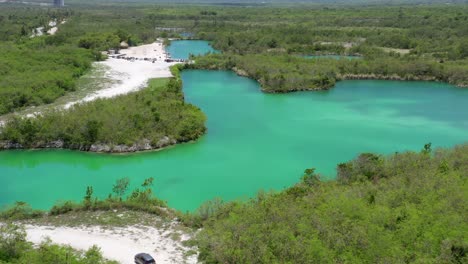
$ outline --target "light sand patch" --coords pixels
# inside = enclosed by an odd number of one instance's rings
[[[123,54],[128,57],[133,57],[141,59],[142,58],[152,58],[157,59],[161,61],[164,61],[167,57],[167,56],[163,43],[160,41],[151,44],[143,45],[136,47],[131,47],[127,49],[121,50],[120,53]]]
[[[391,53],[389,52],[393,52],[401,54],[406,54],[410,53],[411,49],[402,49],[392,48],[382,47],[381,49],[386,52]]]
[[[53,27],[51,28],[46,32],[50,35],[55,35],[56,31],[57,33],[58,28],[57,27]]]
[[[68,245],[76,249],[83,250],[87,250],[94,245],[100,247],[104,257],[111,260],[115,260],[123,264],[129,264],[134,263],[134,255],[141,252],[150,253],[158,264],[171,263],[197,263],[197,255],[185,256],[193,248],[188,248],[182,245],[182,241],[190,239],[190,236],[179,231],[175,231],[176,223],[172,222],[168,228],[157,228],[144,226],[118,227],[110,229],[105,229],[96,226],[92,227],[81,227],[77,228],[67,227],[40,226],[30,225],[26,225],[27,239],[36,244],[40,243],[44,238],[49,237],[53,243]]]
[[[154,78],[162,78],[173,77],[170,71],[170,67],[178,63],[168,63],[164,61],[166,58],[164,47],[159,41],[154,43],[131,48],[121,51],[121,54],[125,54],[125,57],[133,57],[138,60],[128,60],[116,58],[110,58],[105,61],[95,63],[105,66],[106,70],[105,77],[114,81],[105,88],[88,95],[82,99],[77,101],[67,103],[64,107],[66,109],[73,105],[78,103],[92,101],[99,98],[108,98],[139,90],[146,87],[148,80]],[[144,58],[149,58],[156,59],[156,61],[145,61]]]

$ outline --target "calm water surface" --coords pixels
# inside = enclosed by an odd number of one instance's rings
[[[426,82],[370,81],[343,81],[330,91],[314,92],[302,92],[278,95],[261,93],[256,82],[227,71],[185,71],[182,75],[186,100],[200,107],[208,116],[208,133],[195,143],[179,145],[163,151],[126,155],[112,155],[62,151],[0,151],[0,205],[10,204],[18,200],[25,201],[37,208],[47,209],[60,199],[82,200],[87,185],[92,185],[99,196],[104,197],[111,192],[112,185],[118,178],[129,177],[134,187],[150,176],[155,178],[155,194],[168,201],[170,206],[183,210],[192,210],[205,201],[218,196],[228,200],[253,196],[258,190],[281,189],[296,183],[305,168],[314,167],[328,178],[334,178],[336,164],[350,159],[360,152],[392,153],[396,151],[420,150],[425,143],[432,142],[434,146],[449,146],[468,141],[468,89],[461,89],[446,84]]]
[[[201,40],[176,40],[171,42],[170,46],[167,47],[167,50],[173,59],[188,59],[190,54],[197,55],[203,55],[209,52],[214,53],[218,52],[210,46],[209,42]]]

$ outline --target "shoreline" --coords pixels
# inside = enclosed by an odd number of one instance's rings
[[[167,136],[163,137],[153,145],[148,139],[143,139],[131,145],[98,143],[89,145],[67,145],[61,140],[45,142],[35,142],[29,148],[21,144],[8,141],[0,141],[0,151],[17,150],[45,150],[49,149],[78,151],[94,153],[117,154],[126,154],[150,152],[163,150],[182,143],[195,142],[202,136],[206,134],[206,128],[205,132],[197,138],[179,142]],[[396,75],[359,74],[345,74],[338,76],[337,81],[354,80],[382,80],[405,81],[421,81],[442,82],[459,87],[468,87],[468,85],[456,85],[442,81],[430,76],[409,76],[403,77]],[[275,94],[281,94],[297,92],[312,91],[324,91],[332,89],[335,85],[325,87],[303,88],[283,90],[269,90],[262,87],[262,82],[251,77],[247,71],[235,67],[230,69],[223,69],[232,71],[239,76],[249,78],[258,82],[261,88],[260,91],[264,93]],[[187,64],[183,64],[181,70],[188,69],[198,69],[196,68],[188,68]],[[203,70],[224,70],[218,68],[202,69]],[[97,97],[90,101],[102,97]],[[102,89],[101,91],[106,91],[106,89]],[[84,103],[88,101],[83,99]]]
[[[60,140],[37,144],[32,147],[25,147],[21,144],[4,141],[0,141],[0,151],[20,150],[27,151],[61,150],[77,151],[87,153],[105,154],[116,155],[125,155],[154,152],[162,151],[176,146],[177,145],[194,143],[205,134],[195,139],[184,141],[177,141],[173,139],[169,139],[171,141],[163,145],[150,145],[134,144],[130,146],[125,145],[103,144],[93,144],[90,146],[67,146]]]

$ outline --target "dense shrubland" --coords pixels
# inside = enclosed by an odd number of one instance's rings
[[[192,224],[204,219],[198,243],[201,251],[200,259],[206,263],[466,263],[468,259],[467,223],[468,175],[468,145],[461,145],[449,150],[438,150],[431,154],[430,144],[421,153],[407,152],[384,157],[376,154],[364,153],[352,161],[338,165],[337,181],[322,182],[313,169],[307,169],[300,183],[279,193],[259,193],[257,197],[247,202],[232,202],[224,204],[214,201],[203,207],[202,214],[192,219]]]
[[[185,103],[182,91],[182,82],[178,76],[178,68],[173,68],[176,78],[162,79],[154,79],[149,82],[149,87],[141,91],[109,99],[102,99],[73,106],[67,110],[51,110],[33,118],[16,117],[7,122],[0,135],[0,139],[13,144],[18,143],[26,148],[38,148],[47,147],[49,143],[59,141],[64,143],[61,147],[74,149],[89,150],[92,145],[103,145],[110,146],[110,149],[94,150],[92,151],[113,151],[113,146],[122,145],[129,146],[150,144],[153,149],[173,144],[177,142],[184,142],[196,139],[205,132],[205,117],[200,109],[190,104]],[[142,150],[138,147],[131,151]]]

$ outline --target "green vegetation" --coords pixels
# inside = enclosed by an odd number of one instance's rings
[[[273,92],[326,89],[331,88],[337,81],[347,79],[381,79],[434,80],[447,82],[461,86],[468,86],[468,33],[466,25],[468,9],[467,5],[387,6],[339,6],[327,7],[318,5],[284,6],[265,6],[259,7],[190,5],[182,6],[160,5],[154,6],[144,5],[96,5],[81,4],[68,9],[33,8],[11,5],[1,10],[0,49],[5,59],[0,62],[0,114],[11,112],[24,107],[49,103],[68,92],[76,89],[76,80],[89,68],[92,61],[103,59],[101,50],[118,47],[122,40],[132,45],[150,42],[159,37],[177,37],[186,32],[193,33],[194,37],[212,41],[213,46],[224,53],[195,58],[197,63],[186,67],[208,69],[233,69],[240,74],[246,75],[259,81],[264,91]],[[143,128],[130,129],[133,135],[120,136],[110,133],[76,135],[86,130],[101,126],[97,122],[104,117],[98,115],[97,120],[89,117],[78,126],[64,128],[59,132],[46,131],[44,135],[31,135],[35,140],[46,141],[66,137],[67,144],[86,149],[92,143],[131,144],[144,139]],[[68,21],[60,25],[57,35],[30,38],[28,34],[38,27],[49,28],[48,21]],[[306,59],[301,56],[322,54],[355,55],[364,57],[360,60]],[[24,144],[23,131],[8,137]],[[169,132],[160,130],[160,135],[147,139],[157,142],[158,137]]]
[[[0,115],[25,107],[49,103],[75,88],[76,79],[83,75],[94,60],[103,59],[100,50],[116,48],[122,40],[132,45],[152,41],[158,37],[173,37],[184,31],[194,32],[197,38],[209,40],[223,53],[196,57],[196,64],[173,68],[176,78],[151,80],[147,89],[124,96],[77,105],[66,111],[57,110],[44,113],[34,118],[12,118],[2,130],[0,140],[26,148],[57,146],[74,149],[102,151],[133,151],[164,146],[196,139],[205,132],[205,117],[198,107],[185,103],[178,71],[185,68],[230,69],[258,80],[267,92],[286,92],[298,90],[329,89],[337,81],[351,78],[410,79],[439,80],[462,86],[468,86],[468,5],[436,6],[340,7],[303,6],[299,8],[265,7],[260,8],[199,6],[102,6],[98,9],[84,5],[72,10],[58,10],[9,6],[0,10],[0,53]],[[467,199],[468,145],[432,152],[429,144],[420,152],[397,153],[386,157],[369,153],[360,154],[355,160],[338,165],[337,181],[323,182],[313,169],[308,169],[298,184],[279,193],[261,193],[251,201],[223,203],[219,200],[210,201],[193,214],[179,215],[187,225],[203,228],[198,237],[202,261],[212,263],[468,263],[468,220]],[[13,225],[1,225],[0,230],[0,263],[105,263],[97,248],[81,253],[45,242],[35,249],[25,241],[24,231]],[[81,203],[65,202],[53,207],[48,213],[52,216],[83,211],[122,209],[142,211],[159,215],[164,214],[165,203],[153,196],[150,178],[127,197],[128,179],[120,179],[113,187],[113,193],[106,199],[100,200],[93,196],[92,186],[88,187]],[[24,203],[19,202],[0,214],[2,220],[19,220],[45,216],[43,212],[34,210]],[[65,21],[56,35],[29,38],[35,28],[42,26],[47,30],[49,20]],[[359,55],[363,60],[305,59],[300,56],[315,54]]]
[[[155,197],[152,190],[154,178],[145,179],[140,188],[133,189],[130,194],[126,195],[128,191],[129,181],[128,177],[116,181],[111,192],[106,199],[100,199],[93,195],[93,186],[87,187],[82,201],[77,203],[72,201],[59,202],[48,211],[33,210],[27,203],[21,202],[16,202],[15,204],[0,211],[0,220],[11,222],[15,221],[42,218],[48,216],[57,216],[77,212],[124,210],[138,211],[160,216],[173,216],[172,211],[167,209],[166,202]]]
[[[72,13],[58,10],[48,12],[25,9],[1,9],[0,14],[0,20],[2,24],[0,31],[0,52],[2,56],[0,63],[0,115],[17,110],[24,107],[50,103],[67,92],[75,90],[76,79],[83,75],[90,66],[95,57],[92,52],[78,48],[72,44],[66,42],[66,38],[62,35],[50,36],[40,36],[32,38],[33,33],[37,34],[36,27],[42,27],[44,32],[49,28],[48,21],[62,21]]]
[[[76,82],[91,66],[92,61],[105,59],[100,51],[119,47],[122,40],[131,45],[136,45],[144,41],[154,40],[154,33],[149,28],[149,22],[132,31],[136,34],[130,34],[127,30],[133,26],[124,18],[120,18],[121,13],[115,12],[114,16],[119,17],[118,21],[112,21],[112,17],[107,17],[104,22],[98,13],[94,15],[88,14],[84,15],[78,11],[67,9],[35,8],[8,5],[0,10],[0,52],[2,56],[0,63],[0,115],[16,111],[25,107],[52,103],[61,96],[76,89]],[[58,22],[58,31],[54,36],[46,33],[51,27],[48,22]],[[96,23],[96,19],[104,23],[101,24]],[[41,30],[43,35],[38,34]]]
[[[276,8],[257,8],[243,9],[241,13],[234,9],[217,9],[217,15],[211,16],[212,22],[197,22],[197,36],[212,41],[214,47],[224,52],[219,54],[196,58],[197,64],[190,66],[203,69],[233,69],[240,74],[249,76],[259,81],[264,91],[271,92],[286,92],[298,90],[308,90],[325,89],[332,87],[336,81],[347,79],[390,79],[413,80],[434,80],[447,82],[461,86],[468,86],[468,64],[468,32],[464,26],[468,20],[466,4],[455,7],[428,6],[384,7],[364,7],[330,8],[326,7]],[[350,55],[362,56],[363,60],[339,60],[328,58],[309,60],[300,57],[304,55],[325,55],[327,54]]]
[[[196,139],[205,132],[204,122],[206,118],[199,108],[184,102],[182,87],[177,68],[172,68],[176,78],[150,80],[148,88],[128,95],[76,105],[67,110],[53,110],[35,118],[27,118],[15,117],[8,122],[3,129],[0,139],[12,143],[18,143],[27,148],[39,148],[55,146],[73,149],[88,150],[103,152],[124,152],[158,148],[173,144],[177,142],[184,142]]]
[[[205,219],[198,241],[201,252],[200,259],[206,263],[466,263],[468,259],[467,183],[468,175],[468,145],[462,145],[449,150],[438,150],[432,153],[428,144],[421,153],[398,153],[386,157],[368,153],[361,154],[354,160],[338,165],[338,181],[322,182],[313,169],[306,170],[301,182],[279,193],[259,193],[257,197],[247,202],[232,202],[223,205],[215,201],[203,207],[203,213],[191,219],[196,224],[197,220]]]
[[[0,225],[0,263],[10,264],[21,263],[32,263],[51,264],[62,263],[85,264],[95,263],[96,264],[114,264],[117,262],[105,260],[97,246],[93,246],[85,252],[80,252],[68,246],[61,246],[52,244],[50,240],[45,240],[36,247],[26,240],[26,233],[22,227],[14,224],[7,224],[3,225]]]
[[[299,90],[327,89],[333,86],[336,81],[353,78],[432,80],[442,81],[462,86],[468,86],[468,56],[467,5],[386,6],[337,6],[327,7],[318,5],[245,7],[241,6],[215,6],[197,5],[175,6],[165,5],[151,6],[143,4],[137,5],[91,5],[84,3],[69,9],[31,8],[8,5],[0,11],[2,26],[0,30],[0,51],[8,58],[0,63],[0,115],[27,106],[49,103],[69,91],[75,89],[75,80],[88,68],[90,61],[103,58],[98,51],[118,47],[121,40],[133,45],[154,41],[158,37],[176,37],[185,32],[193,32],[195,37],[212,41],[213,46],[224,53],[203,58],[197,58],[196,68],[232,68],[261,82],[263,89],[270,92],[285,92]],[[67,20],[66,24],[60,25],[57,35],[29,39],[30,32],[41,26],[48,28],[47,23],[54,19],[58,21]],[[298,58],[303,55],[317,55],[322,54],[359,55],[365,59],[352,61],[331,59],[309,60]]]
[[[348,79],[386,79],[409,80],[435,80],[464,85],[466,81],[465,69],[468,65],[468,61],[439,63],[429,59],[421,59],[408,57],[400,58],[388,57],[384,59],[378,59],[372,60],[368,59],[356,60],[326,58],[314,59],[313,60],[284,54],[280,54],[273,56],[265,54],[254,54],[247,56],[219,54],[212,54],[196,58],[196,64],[185,65],[186,68],[207,69],[232,69],[241,75],[245,75],[255,79],[261,84],[263,92],[286,92],[302,90],[328,89],[334,86],[336,81]]]

